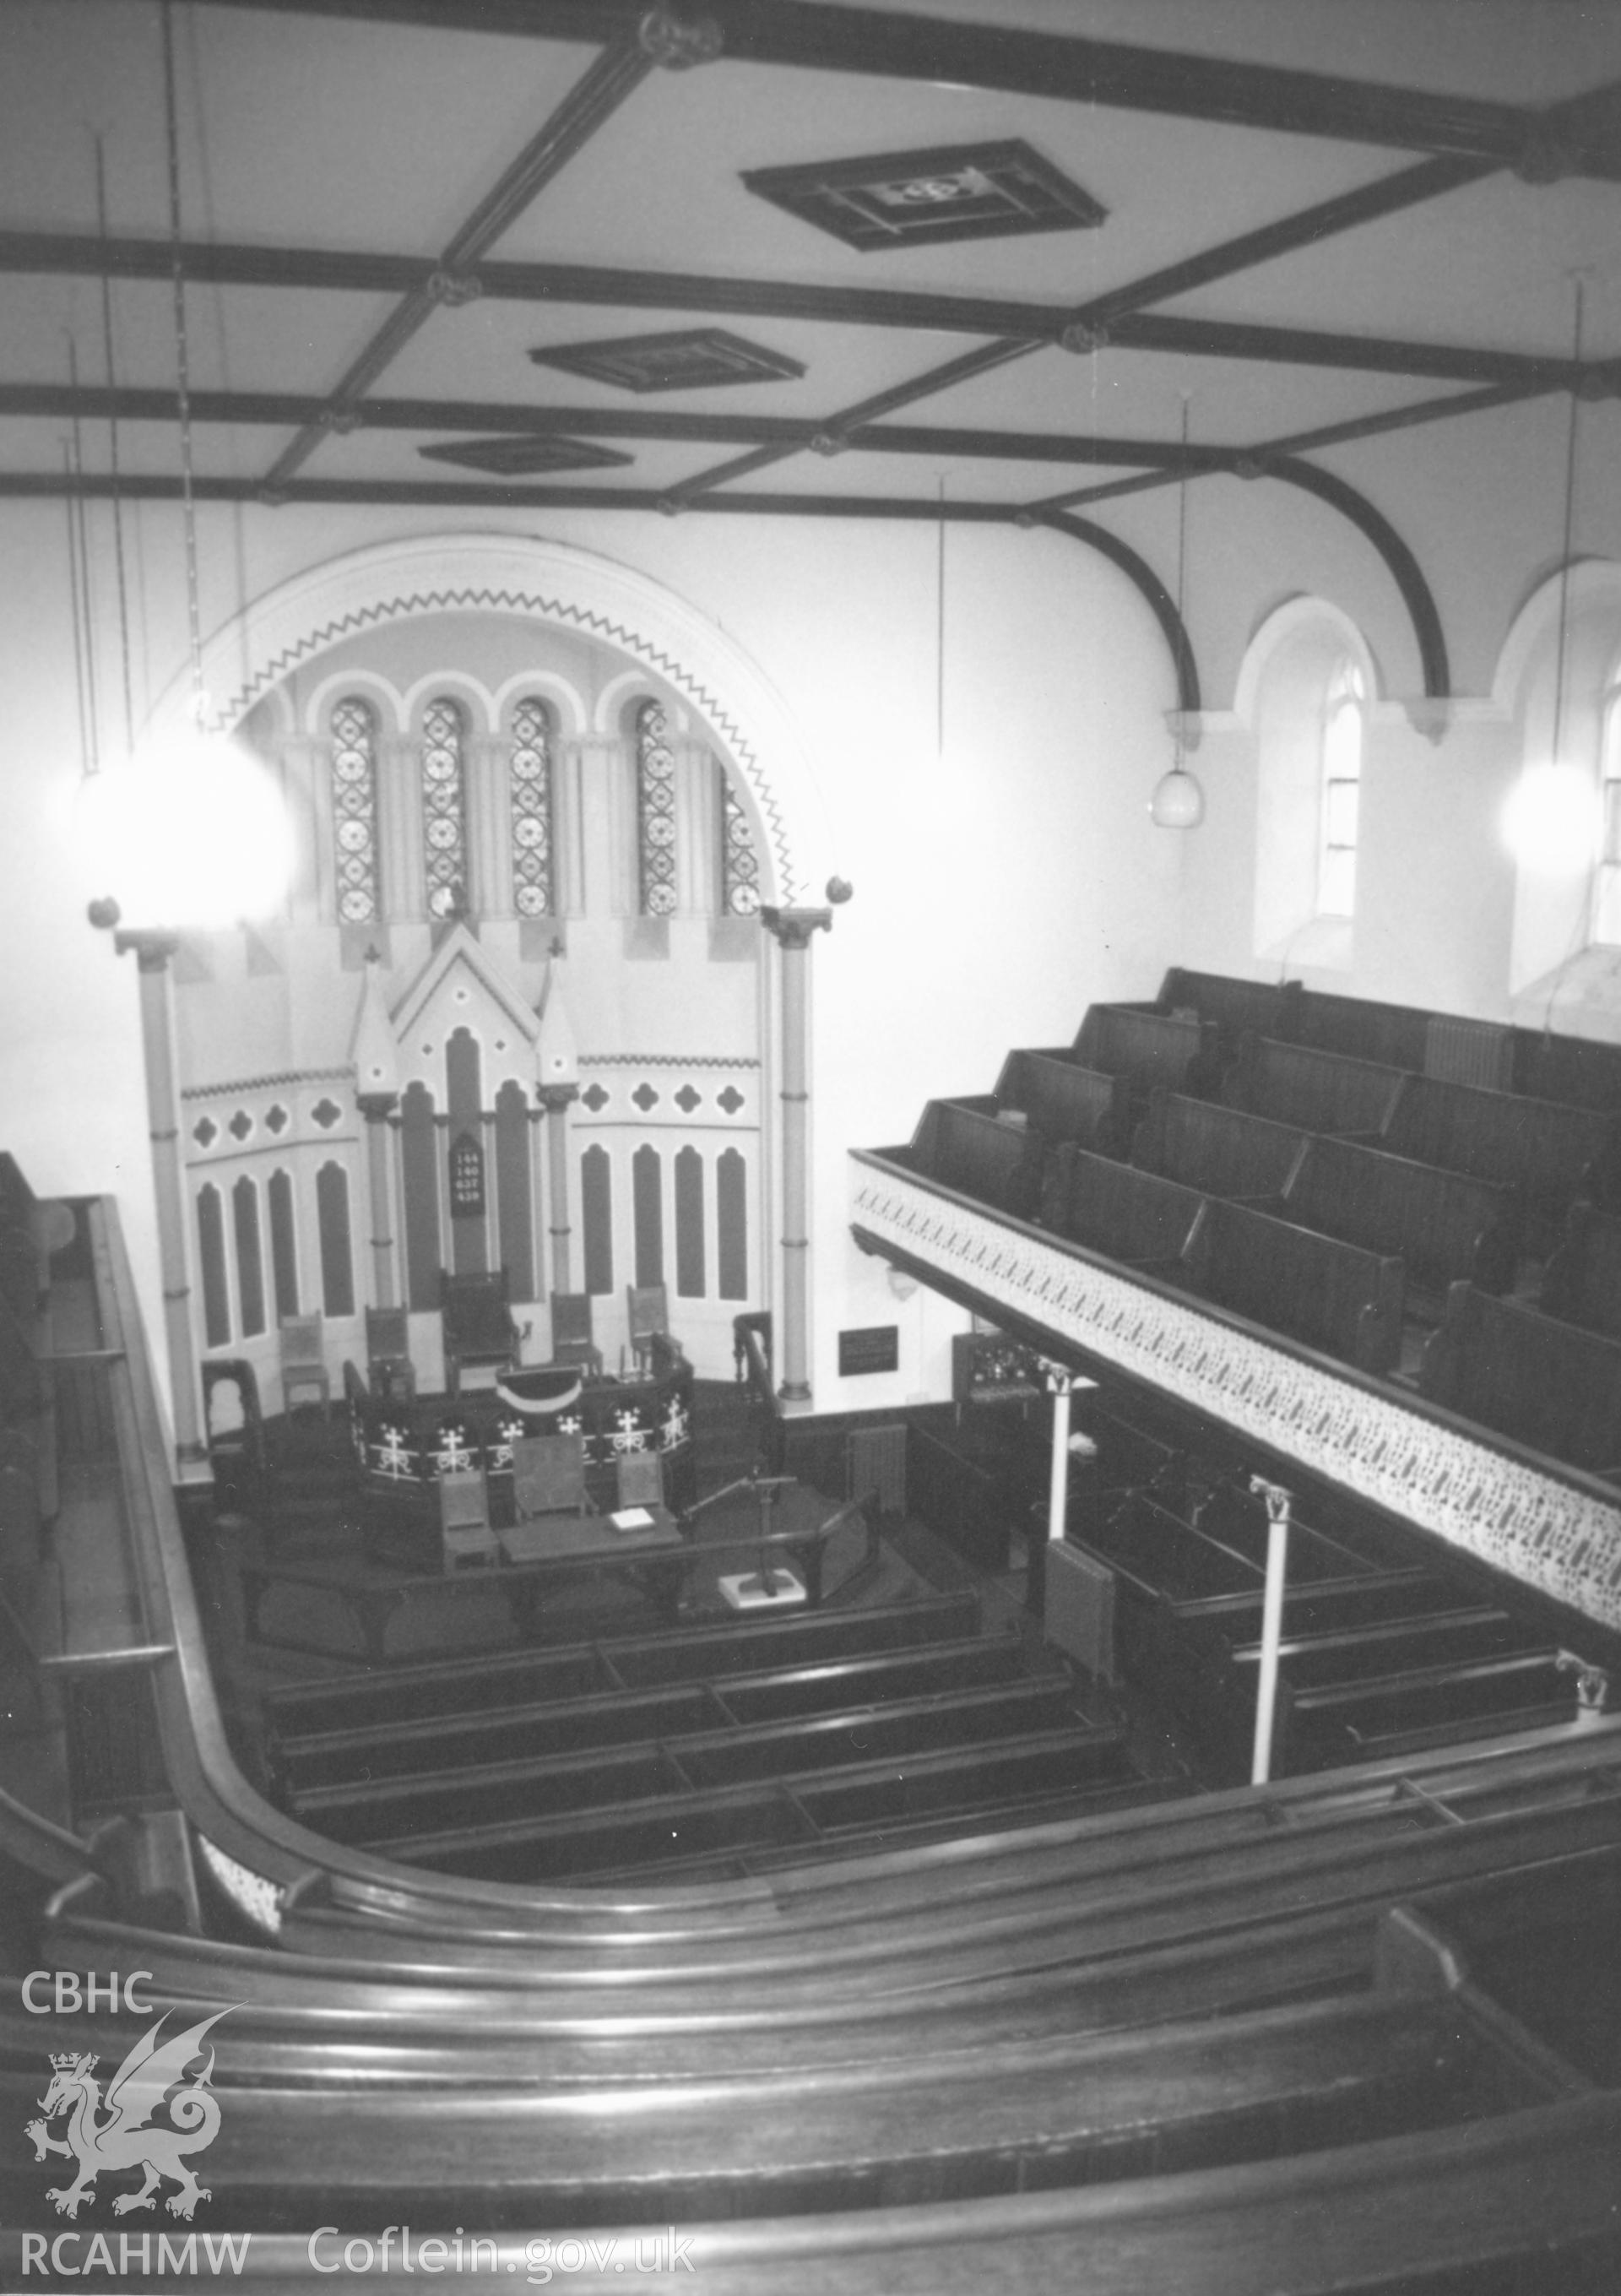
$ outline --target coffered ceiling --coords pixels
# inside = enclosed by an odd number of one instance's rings
[[[1112,506],[1177,481],[1185,405],[1191,471],[1281,479],[1331,503],[1383,551],[1420,626],[1422,570],[1403,562],[1398,505],[1378,504],[1381,445],[1412,424],[1470,424],[1487,407],[1621,392],[1621,8],[1522,0],[954,0],[870,9],[826,0],[199,0],[169,14],[180,231],[173,231],[163,11],[155,0],[9,0],[0,27],[0,493],[172,496],[180,487],[176,258],[197,493],[274,508],[298,500],[647,510],[1046,521],[1077,514],[1130,561]],[[1572,365],[1573,275],[1584,279],[1584,340]]]

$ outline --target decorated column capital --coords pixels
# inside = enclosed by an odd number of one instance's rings
[[[561,1114],[579,1095],[579,1086],[574,1083],[540,1085],[536,1086],[536,1098],[540,1107],[548,1114]]]
[[[785,950],[801,950],[808,947],[813,935],[817,929],[831,930],[832,915],[831,908],[784,907],[762,906],[758,913],[762,924]]]
[[[370,1123],[375,1124],[383,1122],[392,1114],[398,1103],[399,1095],[392,1092],[362,1092],[356,1095],[356,1104],[363,1117]]]
[[[174,931],[156,929],[119,930],[114,931],[114,947],[119,955],[133,951],[136,955],[138,969],[144,973],[162,972],[180,947],[180,936]]]

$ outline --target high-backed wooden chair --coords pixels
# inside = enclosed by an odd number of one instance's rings
[[[462,1372],[469,1368],[513,1369],[519,1362],[519,1333],[509,1307],[509,1274],[504,1267],[494,1271],[468,1274],[441,1273],[441,1306],[446,1384],[450,1395],[459,1395]]]
[[[373,1391],[380,1400],[414,1400],[416,1387],[414,1368],[409,1351],[408,1311],[403,1307],[382,1308],[368,1307],[365,1311],[368,1376]]]
[[[621,1453],[617,1462],[617,1509],[621,1511],[632,1508],[656,1508],[664,1506],[663,1456],[655,1450]]]
[[[470,1563],[494,1563],[499,1561],[499,1551],[490,1523],[487,1476],[481,1469],[452,1471],[440,1476],[438,1485],[444,1571],[450,1573]]]
[[[629,1341],[634,1351],[638,1373],[646,1377],[653,1369],[654,1340],[662,1339],[678,1356],[681,1352],[679,1343],[673,1339],[669,1328],[667,1286],[662,1283],[626,1287],[626,1297]]]
[[[318,1314],[282,1319],[279,1327],[281,1378],[284,1412],[291,1417],[299,1391],[313,1390],[318,1397],[323,1417],[329,1413],[332,1381],[324,1359],[323,1318]]]
[[[592,1296],[586,1292],[553,1292],[551,1296],[552,1331],[552,1357],[554,1362],[582,1365],[599,1378],[602,1371],[602,1356],[594,1339]]]
[[[583,1516],[592,1510],[586,1488],[584,1438],[577,1433],[518,1439],[512,1447],[515,1513],[521,1521],[549,1514]]]
[[[258,1384],[251,1364],[242,1359],[216,1359],[201,1365],[206,1440],[217,1485],[217,1500],[222,1492],[238,1494],[242,1487],[263,1481],[268,1470]]]

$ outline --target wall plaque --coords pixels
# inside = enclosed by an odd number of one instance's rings
[[[898,1326],[892,1325],[841,1331],[839,1334],[839,1374],[842,1377],[895,1371],[898,1368]]]
[[[486,1209],[483,1153],[480,1143],[471,1134],[464,1132],[457,1136],[450,1150],[449,1175],[451,1211],[454,1218],[483,1218]]]

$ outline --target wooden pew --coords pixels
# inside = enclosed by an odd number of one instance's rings
[[[989,1207],[1022,1219],[1033,1216],[1039,1197],[1042,1148],[1038,1136],[1025,1126],[999,1120],[991,1095],[952,1101],[930,1101],[908,1148],[892,1152],[908,1168]]]
[[[742,1725],[765,1724],[841,1708],[1027,1679],[1019,1637],[1009,1632],[862,1656],[815,1660],[726,1677],[724,1702],[710,1682],[691,1682],[643,1690],[601,1689],[570,1698],[525,1702],[460,1715],[413,1717],[276,1740],[273,1748],[275,1773],[287,1791],[421,1771],[430,1767],[680,1734],[713,1726],[721,1711]]]
[[[1393,1369],[1399,1354],[1404,1302],[1404,1270],[1399,1258],[1371,1252],[1230,1201],[1211,1199],[1182,1258],[1189,1282],[1203,1297],[1249,1320],[1376,1374]]]
[[[1009,1054],[995,1087],[996,1109],[1020,1111],[1045,1144],[1069,1142],[1104,1156],[1124,1156],[1129,1140],[1133,1089],[1130,1078],[1083,1066],[1069,1051],[1016,1050]]]
[[[1450,1287],[1442,1322],[1426,1345],[1419,1374],[1420,1391],[1429,1398],[1556,1459],[1598,1474],[1621,1473],[1621,1343],[1511,1301],[1495,1299],[1465,1282]]]
[[[1240,1040],[1237,1060],[1223,1079],[1222,1096],[1230,1105],[1308,1131],[1374,1136],[1385,1132],[1409,1082],[1404,1071],[1307,1046],[1284,1044],[1248,1033]]]
[[[1523,1237],[1525,1210],[1521,1192],[1344,1139],[1314,1135],[1271,1206],[1281,1217],[1367,1250],[1401,1255],[1411,1284],[1442,1292],[1453,1281],[1470,1280],[1490,1292],[1502,1292],[1514,1281]]]
[[[1159,1010],[1170,1013],[1190,1012],[1214,1026],[1230,1044],[1247,1032],[1282,1041],[1296,1040],[1298,1013],[1306,996],[1302,984],[1257,982],[1174,967],[1165,974],[1158,1001]]]
[[[1177,1094],[1156,1093],[1132,1141],[1132,1163],[1205,1193],[1231,1198],[1273,1198],[1281,1194],[1306,1149],[1309,1136],[1304,1130],[1218,1103]]]
[[[1041,1224],[1066,1239],[1122,1261],[1142,1265],[1175,1261],[1186,1247],[1205,1201],[1199,1191],[1065,1144],[1047,1158],[1041,1204]]]
[[[769,1669],[836,1663],[862,1655],[913,1650],[937,1642],[955,1642],[978,1633],[980,1613],[976,1593],[969,1589],[919,1602],[767,1619],[750,1618],[705,1629],[687,1628],[535,1649],[509,1650],[456,1659],[407,1661],[380,1674],[278,1686],[266,1694],[265,1710],[272,1734],[285,1747],[330,1732],[389,1728],[400,1721],[486,1713],[528,1702],[552,1702],[593,1693],[751,1676]]]
[[[615,1804],[659,1793],[853,1769],[885,1755],[911,1758],[962,1745],[987,1747],[1088,1726],[1075,1713],[1075,1690],[1066,1675],[1049,1675],[801,1714],[740,1726],[723,1711],[682,1711],[667,1693],[665,1713],[592,1715],[595,1731],[555,1717],[512,1727],[507,1742],[494,1750],[461,1742],[434,1747],[413,1742],[420,1768],[299,1789],[291,1799],[293,1813],[316,1831],[350,1841],[378,1840],[566,1810],[584,1821]],[[608,1736],[603,1720],[647,1725],[642,1740]]]
[[[1076,1059],[1091,1068],[1126,1078],[1141,1095],[1158,1086],[1177,1092],[1214,1092],[1220,1073],[1215,1029],[1196,1018],[1167,1014],[1149,1007],[1101,1004],[1088,1007],[1073,1048]]]
[[[1587,1192],[1601,1201],[1613,1198],[1621,1118],[1612,1113],[1422,1077],[1410,1078],[1386,1124],[1379,1144],[1393,1152],[1526,1191],[1530,1206],[1544,1219],[1562,1220],[1572,1201]]]
[[[1548,1263],[1538,1304],[1544,1314],[1621,1340],[1621,1215],[1601,1212],[1586,1204],[1572,1207],[1561,1241]]]

